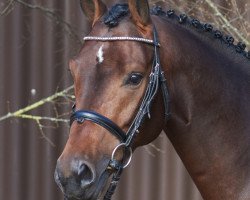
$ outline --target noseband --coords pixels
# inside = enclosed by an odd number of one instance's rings
[[[90,121],[99,125],[103,127],[119,139],[121,143],[113,150],[112,156],[107,169],[114,171],[114,173],[109,187],[104,197],[104,200],[110,200],[115,190],[121,175],[122,171],[129,163],[131,159],[132,155],[132,147],[135,137],[139,133],[139,129],[143,122],[146,117],[150,118],[150,109],[153,100],[160,86],[161,87],[163,96],[165,111],[165,121],[170,117],[169,101],[169,94],[167,86],[165,77],[160,65],[159,52],[160,43],[159,43],[156,29],[154,27],[153,34],[153,40],[143,38],[133,37],[98,37],[92,36],[84,37],[84,41],[100,41],[104,42],[111,41],[133,41],[142,42],[154,46],[154,58],[148,84],[146,90],[145,94],[142,101],[138,111],[130,127],[126,133],[118,126],[108,118],[100,114],[93,111],[85,110],[81,110],[75,111],[75,105],[73,108],[73,113],[70,119],[70,126],[75,120],[78,124],[82,124],[85,120]],[[121,162],[115,159],[115,155],[118,150],[124,150],[124,157]]]

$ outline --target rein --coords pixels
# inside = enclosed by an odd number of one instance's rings
[[[158,91],[159,87],[161,87],[164,102],[165,112],[165,122],[169,119],[170,115],[170,111],[169,104],[170,100],[166,80],[160,64],[159,49],[160,45],[156,29],[154,27],[153,34],[153,40],[146,39],[137,37],[100,37],[92,36],[84,37],[84,41],[100,41],[104,42],[111,41],[133,41],[142,42],[154,46],[154,58],[148,84],[146,90],[144,97],[137,113],[130,127],[126,133],[116,124],[106,117],[100,114],[93,111],[85,110],[75,110],[75,104],[73,107],[73,113],[70,118],[70,127],[75,120],[78,124],[82,124],[86,120],[90,121],[99,125],[103,127],[119,139],[121,143],[114,149],[107,170],[113,171],[112,179],[109,187],[104,197],[104,200],[110,200],[115,191],[121,175],[123,169],[128,166],[131,160],[132,156],[132,146],[136,136],[139,132],[139,128],[140,128],[146,116],[150,117],[150,109],[154,98]],[[118,150],[123,150],[123,159],[118,161],[114,158]]]

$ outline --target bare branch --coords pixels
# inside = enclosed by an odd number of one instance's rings
[[[40,132],[42,136],[51,146],[55,147],[56,146],[46,135],[43,130],[43,127],[39,120],[36,120],[36,122],[39,128]]]
[[[68,93],[74,88],[74,86],[70,86],[64,90],[56,93],[46,98],[42,99],[39,101],[24,108],[20,109],[17,111],[11,113],[11,112],[1,117],[0,118],[0,122],[10,118],[16,117],[23,118],[27,118],[37,120],[45,120],[54,121],[69,122],[62,119],[58,119],[56,120],[53,118],[47,117],[33,116],[29,115],[25,115],[27,112],[35,109],[49,102],[53,102],[56,98],[61,97],[63,97]]]
[[[4,10],[0,12],[0,16],[5,16],[9,14],[13,9],[14,7],[15,0],[10,0],[7,2],[7,6],[3,9]]]
[[[234,27],[226,17],[219,11],[218,6],[214,5],[216,4],[214,3],[210,0],[205,0],[205,1],[210,7],[214,12],[215,16],[218,16],[222,22],[223,23],[224,23],[226,27],[224,28],[228,29],[228,31],[233,33],[233,34],[237,36],[237,38],[238,38],[248,46],[250,45],[250,42],[246,40],[236,27]]]
[[[31,4],[25,1],[19,0],[9,0],[8,4],[0,14],[0,16],[7,15],[14,9],[16,3],[26,7],[27,8],[34,9],[40,11],[46,16],[50,18],[58,24],[61,25],[68,34],[71,37],[76,41],[81,44],[82,42],[81,38],[78,37],[78,35],[71,25],[71,24],[66,21],[59,15],[53,10],[45,7],[44,6],[36,5]]]

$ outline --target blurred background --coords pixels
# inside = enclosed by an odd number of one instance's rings
[[[78,0],[1,0],[0,5],[0,200],[62,200],[63,196],[55,184],[53,176],[56,161],[62,151],[67,139],[69,128],[67,120],[69,116],[74,98],[71,87],[73,83],[68,71],[68,62],[80,49],[83,36],[87,34],[90,27],[80,8]],[[125,200],[202,200],[201,196],[192,181],[175,151],[165,135],[161,134],[157,140],[150,144],[137,150],[129,168],[125,170],[118,188],[113,199]],[[160,4],[167,8],[171,8],[195,17],[204,22],[208,22],[235,37],[237,41],[244,41],[249,47],[250,35],[250,5],[248,0],[169,0],[161,1],[151,0],[151,4]]]

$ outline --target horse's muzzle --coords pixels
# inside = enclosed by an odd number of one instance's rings
[[[57,163],[57,164],[54,176],[56,182],[67,198],[68,199],[82,199],[83,196],[89,196],[86,193],[94,182],[96,178],[96,174],[95,170],[91,165],[84,161],[80,160],[73,160],[70,162],[68,167],[64,167],[60,160]]]

